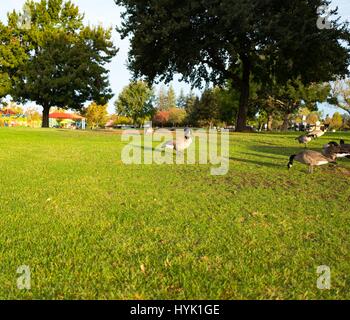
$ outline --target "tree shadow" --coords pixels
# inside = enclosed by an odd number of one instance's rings
[[[256,146],[251,146],[247,147],[254,152],[242,152],[238,155],[245,155],[249,157],[247,158],[253,157],[258,158],[263,160],[258,160],[243,158],[234,157],[230,157],[230,160],[248,164],[250,164],[272,168],[282,168],[286,167],[290,156],[294,154],[297,154],[305,150],[305,148],[295,147],[282,147],[274,145],[266,145],[262,146],[254,145]]]
[[[265,154],[263,155],[255,153],[243,152],[239,154],[250,156],[248,157],[263,157],[268,159],[277,160],[281,160],[281,157],[274,156],[270,156]]]
[[[323,151],[319,148],[320,149],[313,148],[315,149],[310,148],[306,149],[302,147],[289,147],[269,146],[252,146],[249,148],[253,151],[264,154],[264,156],[269,157],[265,154],[272,155],[285,156],[289,156],[295,154],[297,154],[306,150],[313,150],[318,152],[322,152]]]
[[[287,162],[285,163],[281,162],[280,164],[268,162],[259,161],[246,159],[232,157],[228,158],[232,161],[240,162],[243,163],[247,164],[251,164],[259,166],[267,167],[272,168],[283,167],[287,167]]]

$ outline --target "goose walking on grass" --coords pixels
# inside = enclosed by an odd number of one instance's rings
[[[178,152],[182,152],[189,148],[192,144],[193,143],[192,134],[191,130],[189,128],[185,128],[185,133],[184,138],[177,138],[177,139],[166,142],[163,146],[164,149],[173,150],[177,151]]]
[[[312,138],[317,139],[323,136],[328,131],[327,127],[325,130],[315,130],[309,133],[307,136]]]
[[[333,153],[330,157],[327,157],[318,152],[309,150],[307,150],[295,155],[290,156],[290,159],[288,165],[288,169],[290,169],[293,167],[294,161],[297,161],[308,166],[309,166],[309,173],[313,173],[314,167],[316,166],[320,166],[325,165],[331,163],[336,163],[336,157]]]
[[[344,141],[345,140],[341,140],[340,145],[337,143],[332,141],[325,145],[322,152],[325,156],[329,156],[333,154],[337,157],[335,158],[350,158],[350,145],[346,145]]]
[[[346,144],[345,142],[346,141],[342,139],[341,141],[340,139],[340,146],[345,150],[350,150],[350,144]]]
[[[310,137],[306,135],[303,135],[295,139],[296,140],[301,144],[304,144],[305,146],[305,148],[307,148],[307,144],[311,142],[313,139],[313,137]]]
[[[340,145],[344,151],[349,152],[350,152],[350,144],[346,144],[345,142],[346,141],[342,139],[341,141],[340,139]],[[350,159],[350,156],[345,157],[349,159]]]

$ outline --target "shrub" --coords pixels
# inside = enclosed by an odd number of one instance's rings
[[[153,123],[158,126],[162,126],[162,127],[168,124],[169,122],[170,112],[168,111],[159,111],[154,115],[153,119]]]

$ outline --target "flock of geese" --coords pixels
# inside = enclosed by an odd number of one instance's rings
[[[309,173],[313,173],[314,167],[334,163],[335,165],[338,158],[350,158],[350,144],[346,144],[344,140],[341,140],[339,144],[335,142],[330,142],[323,147],[322,153],[310,150],[306,150],[298,154],[290,156],[288,165],[288,169],[291,169],[295,161],[297,161],[308,166],[309,168]],[[301,136],[295,139],[301,144],[304,144],[306,149],[308,144],[315,139],[322,137],[327,131],[316,130],[309,133]]]
[[[305,135],[301,136],[295,139],[301,144],[304,144],[306,150],[297,154],[291,155],[288,164],[288,169],[292,168],[295,160],[296,161],[309,167],[309,173],[313,173],[314,167],[329,164],[335,164],[338,158],[350,158],[350,144],[346,144],[344,140],[341,140],[339,144],[335,142],[330,142],[324,146],[322,152],[307,150],[308,143],[323,136],[327,132],[327,128],[325,131],[321,130],[315,130]],[[167,142],[163,145],[163,150],[168,149],[178,152],[183,152],[191,146],[193,141],[191,128],[184,128],[184,137],[179,139],[171,140]]]

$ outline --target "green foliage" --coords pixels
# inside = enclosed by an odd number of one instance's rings
[[[108,114],[107,109],[107,105],[99,105],[95,102],[91,103],[84,112],[84,114],[87,120],[88,125],[93,128],[103,127],[106,123]]]
[[[290,79],[300,79],[305,85],[333,80],[336,75],[344,75],[348,73],[349,59],[349,50],[346,46],[350,38],[348,25],[337,20],[333,21],[331,30],[318,30],[316,23],[319,18],[316,8],[329,3],[325,0],[302,0],[298,1],[256,0],[194,0],[190,2],[182,0],[161,1],[157,0],[115,0],[116,4],[124,6],[123,23],[119,29],[122,38],[131,37],[131,48],[129,54],[129,66],[136,77],[145,76],[150,81],[157,80],[169,82],[173,79],[175,73],[180,73],[195,86],[201,87],[203,83],[225,84],[230,79],[240,92],[240,99],[237,124],[240,131],[244,129],[248,114],[251,80],[269,85],[275,82],[283,85]],[[336,19],[337,10],[331,12]]]
[[[12,63],[11,67],[16,70],[10,77],[13,87],[11,94],[16,100],[23,101],[29,100],[35,102],[43,107],[43,126],[48,126],[48,116],[50,108],[55,106],[81,110],[85,102],[93,100],[103,105],[112,97],[108,79],[108,71],[105,67],[117,53],[111,40],[111,29],[105,30],[101,27],[83,26],[83,15],[79,13],[78,7],[69,1],[57,0],[42,0],[38,2],[28,0],[25,5],[30,12],[30,28],[22,29],[20,23],[25,11],[9,13],[7,30],[9,34],[20,49],[20,58],[16,58],[17,65]],[[23,58],[23,52],[26,52],[26,59]],[[12,60],[5,58],[8,63]],[[0,49],[4,51],[2,43]]]
[[[331,129],[338,130],[343,127],[343,119],[342,115],[338,112],[336,112],[333,116],[331,120],[330,125]]]
[[[152,116],[154,112],[153,101],[154,97],[153,90],[146,82],[140,81],[136,81],[138,82],[133,82],[124,88],[120,94],[117,101],[115,102],[116,112],[119,116],[120,115],[132,118],[134,122],[134,124],[141,125],[147,117]]]
[[[171,85],[168,91],[166,102],[166,110],[169,110],[177,107],[177,101],[176,94],[172,86]]]
[[[172,86],[167,90],[162,86],[159,91],[157,99],[157,109],[163,111],[168,111],[173,108],[177,108],[177,101],[176,94]]]
[[[232,87],[231,83],[230,83],[223,87],[217,87],[214,89],[214,93],[218,100],[220,110],[219,112],[220,116],[219,119],[223,122],[231,125],[235,123],[237,117],[239,106],[239,93],[236,89]],[[251,111],[254,108],[250,108]],[[255,113],[257,112],[252,112]]]
[[[15,74],[21,66],[25,63],[28,58],[25,50],[22,45],[17,32],[15,32],[15,37],[12,30],[7,26],[6,26],[0,21],[0,99],[12,93],[12,85],[17,82],[19,76]]]
[[[228,124],[232,124],[237,113],[239,98],[236,91],[229,86],[226,88],[217,87],[205,90],[199,100],[195,95],[190,94],[187,98],[185,110],[187,111],[189,124],[196,126],[207,126],[220,125],[224,123]]]
[[[20,98],[24,97],[45,107],[49,107],[58,106],[62,108],[68,108],[80,110],[85,102],[89,100],[95,100],[101,103],[106,103],[112,96],[108,84],[106,72],[98,62],[93,62],[96,55],[95,49],[87,44],[88,39],[79,39],[78,37],[59,32],[46,35],[46,39],[39,53],[30,59],[23,73],[25,82],[20,88],[18,94]]]
[[[177,99],[177,103],[176,103],[178,108],[183,109],[187,108],[186,107],[186,97],[184,93],[183,89],[181,89],[179,96]]]
[[[168,121],[173,125],[171,126],[179,126],[183,124],[187,116],[187,114],[185,110],[184,109],[176,108],[171,108],[169,111],[169,117]]]
[[[318,103],[325,102],[330,95],[331,91],[331,86],[327,83],[313,83],[307,86],[299,79],[291,80],[290,80],[284,85],[275,84],[270,92],[264,91],[266,88],[259,89],[261,96],[258,100],[261,101],[262,108],[268,113],[272,114],[276,117],[282,117],[283,121],[282,130],[287,131],[291,117],[297,113],[302,108],[308,111],[307,116],[310,111],[316,111]]]
[[[159,89],[159,92],[157,98],[157,109],[163,111],[167,109],[167,101],[166,92],[163,86]]]
[[[131,125],[133,124],[133,120],[131,118],[123,116],[113,115],[111,118],[111,120],[113,120],[114,125]]]
[[[200,99],[196,100],[192,111],[189,115],[190,123],[197,126],[206,127],[211,127],[220,122],[220,102],[218,97],[213,89],[206,89],[203,93]]]
[[[193,92],[192,90],[185,98],[185,109],[187,113],[187,114],[191,114],[193,112],[194,108],[194,106],[198,98]]]

